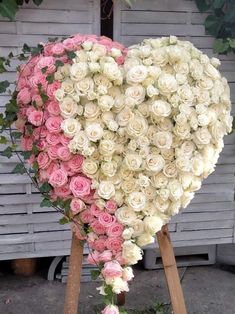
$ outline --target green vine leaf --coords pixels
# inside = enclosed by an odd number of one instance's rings
[[[6,59],[2,57],[0,57],[0,73],[2,73],[6,71],[5,65],[6,63]]]
[[[204,25],[205,23],[205,28],[207,33],[214,36],[214,37],[218,37],[217,36],[223,23],[223,21],[221,17],[218,17],[213,15],[209,15],[206,19]]]
[[[22,133],[20,132],[12,132],[11,134],[14,139],[20,139],[22,135]]]
[[[5,144],[3,145],[7,144],[8,141],[6,137],[4,136],[0,136],[0,144]]]
[[[214,0],[212,3],[214,8],[217,9],[219,9],[223,7],[225,3],[225,0]]]
[[[210,8],[211,4],[210,4],[205,0],[196,0],[196,4],[198,8],[198,9],[200,12],[204,12],[208,10]]]
[[[1,15],[10,19],[10,20],[14,20],[15,15],[18,10],[18,6],[15,0],[1,0],[0,5],[0,15]]]
[[[45,198],[41,201],[40,206],[41,207],[51,207],[52,206],[52,202],[49,200],[51,199]]]
[[[227,51],[229,47],[229,42],[227,40],[221,39],[217,39],[214,41],[213,50],[216,53],[223,53]]]
[[[50,184],[46,182],[44,182],[39,189],[41,193],[46,193],[50,192],[52,188]]]
[[[91,276],[92,280],[94,280],[98,279],[98,278],[100,274],[100,270],[91,270],[90,274],[91,272]]]
[[[38,6],[44,1],[42,0],[33,0],[33,3]]]
[[[31,151],[25,151],[21,152],[21,154],[25,160],[27,160],[31,157],[32,153]]]
[[[7,147],[1,154],[3,156],[8,158],[12,157],[13,153],[12,148],[11,147]]]
[[[23,164],[21,162],[19,165],[18,163],[12,171],[12,173],[22,174],[26,173],[26,170]]]
[[[10,85],[10,84],[6,79],[5,81],[1,81],[0,84],[0,93],[5,93],[7,89]]]
[[[60,224],[63,225],[64,225],[70,222],[68,218],[64,216],[65,217],[62,217],[59,221]]]

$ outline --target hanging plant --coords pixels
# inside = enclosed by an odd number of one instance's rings
[[[9,18],[10,20],[14,20],[16,14],[19,9],[19,7],[23,5],[25,3],[27,4],[31,1],[29,0],[0,0],[0,14],[1,16]],[[33,3],[38,6],[44,1],[42,0],[32,0]]]

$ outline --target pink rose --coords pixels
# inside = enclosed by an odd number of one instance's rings
[[[77,177],[73,177],[70,183],[70,187],[71,191],[75,197],[84,197],[89,195],[91,191],[91,180],[85,177],[79,176],[75,176]]]
[[[37,104],[35,105],[40,107],[44,104],[43,103],[41,96],[37,94],[33,94],[32,97],[32,103],[33,103]]]
[[[47,109],[50,115],[57,116],[60,114],[60,110],[59,103],[56,101],[52,101],[54,100],[50,101],[48,105],[47,104]]]
[[[49,133],[49,131],[46,137],[46,139],[49,145],[54,145],[52,146],[59,144],[60,142],[60,135],[55,133]]]
[[[52,51],[53,43],[47,43],[44,45],[43,52],[45,56],[52,56],[53,55]]]
[[[99,257],[99,261],[103,263],[104,263],[108,262],[112,260],[112,252],[109,250],[105,250],[101,253],[100,253]]]
[[[20,77],[23,78],[24,78],[30,75],[31,73],[31,66],[30,68],[29,64],[24,64],[20,65]]]
[[[108,200],[106,203],[105,208],[107,209],[108,213],[113,214],[114,214],[117,209],[117,203],[113,200]]]
[[[65,184],[64,186],[56,188],[54,188],[54,195],[56,196],[64,199],[70,196],[71,194],[71,192],[68,184]]]
[[[47,153],[43,152],[40,152],[38,156],[37,155],[37,160],[39,168],[44,169],[48,167],[50,163],[51,160],[50,159]]]
[[[33,140],[32,137],[21,137],[21,145],[24,151],[31,151],[32,149],[33,144]]]
[[[35,126],[39,126],[42,125],[43,121],[43,113],[44,112],[35,110],[31,112],[28,117],[28,121]]]
[[[111,226],[115,220],[115,217],[105,212],[101,212],[98,218],[98,219],[101,225],[102,224],[105,228],[106,226],[106,228]]]
[[[89,222],[89,224],[94,220],[94,216],[91,214],[89,209],[88,208],[84,210],[79,214],[79,217],[83,223],[88,224]]]
[[[94,203],[92,204],[90,209],[92,214],[96,217],[98,217],[101,213],[102,212],[98,206]]]
[[[55,71],[56,67],[55,69],[55,58],[51,56],[47,56],[45,57],[40,57],[39,62],[38,60],[37,67],[40,69],[42,69],[47,67],[47,73],[51,73]]]
[[[104,251],[106,247],[105,242],[106,244],[106,238],[104,237],[105,238],[100,237],[100,238],[94,241],[93,244],[93,249],[98,250],[96,251],[102,252]]]
[[[94,220],[91,225],[92,230],[97,234],[105,234],[105,232],[106,230],[104,226],[100,224],[98,220]]]
[[[48,178],[47,171],[43,169],[39,169],[39,180],[40,182],[44,182],[47,181]]]
[[[69,143],[71,139],[67,137],[63,134],[60,134],[60,141],[63,146],[68,146]]]
[[[103,268],[102,271],[103,276],[106,278],[121,277],[122,275],[123,270],[120,264],[116,261],[110,261],[105,263]]]
[[[31,99],[31,95],[29,90],[28,88],[25,88],[21,89],[17,95],[17,103],[21,104],[26,105],[29,103],[30,103]]]
[[[113,305],[107,305],[102,312],[102,314],[119,314],[119,310],[117,306]]]
[[[118,57],[114,60],[116,61],[118,65],[122,65],[124,63],[125,59],[125,57],[123,56],[119,56],[121,57]]]
[[[48,85],[47,90],[47,95],[50,99],[54,98],[54,94],[56,90],[60,88],[61,84],[59,81],[54,81],[53,83]]]
[[[116,237],[110,237],[112,238],[108,238],[106,242],[106,247],[110,250],[116,253],[116,252],[120,251],[122,247],[123,239],[120,237],[114,238]]]
[[[59,133],[61,130],[61,122],[63,121],[62,117],[52,117],[48,118],[45,124],[47,129],[48,129],[49,132],[54,133]]]
[[[43,89],[46,90],[48,82],[47,83],[46,78],[42,73],[38,72],[39,73],[35,73],[33,77],[32,75],[29,79],[30,86],[33,88],[38,88],[38,85],[41,84]]]
[[[126,263],[126,262],[123,257],[122,254],[122,252],[120,251],[118,252],[117,252],[115,256],[115,260],[117,260],[118,261],[120,265],[125,265]]]
[[[46,125],[43,125],[39,127],[33,129],[33,137],[34,135],[35,139],[46,138],[46,137],[48,133],[48,131],[46,127],[44,126]]]
[[[68,38],[63,41],[63,45],[65,49],[70,51],[74,49],[75,47],[74,42],[72,38]]]
[[[112,223],[108,228],[107,231],[107,235],[110,237],[117,237],[121,236],[124,229],[123,225],[117,222]]]
[[[68,147],[62,146],[61,145],[58,149],[57,154],[58,152],[58,157],[63,161],[68,161],[71,157],[72,156]]]
[[[47,179],[49,178],[54,171],[59,169],[59,164],[52,161],[48,167],[47,167],[46,171],[47,175]]]
[[[59,43],[54,44],[52,48],[52,53],[58,55],[62,54],[64,52],[64,48],[63,44],[59,42]]]
[[[45,150],[47,146],[47,142],[45,140],[41,139],[37,142],[37,148],[41,151]]]
[[[19,91],[27,87],[28,87],[28,83],[29,83],[27,79],[28,78],[22,77],[20,77],[17,82],[16,89],[18,91]]]
[[[99,263],[99,252],[95,251],[91,253],[90,253],[87,258],[88,263],[92,265],[98,265]]]
[[[83,161],[83,156],[78,154],[74,156],[69,160],[68,164],[73,171],[76,172],[80,172],[81,170],[82,165]]]
[[[26,121],[24,118],[20,117],[20,115],[18,115],[18,117],[16,121],[15,120],[15,125],[17,129],[23,132]]]
[[[71,210],[74,215],[78,214],[80,212],[85,209],[86,206],[85,205],[83,201],[77,198],[73,198],[70,204],[70,206]]]
[[[61,145],[54,145],[56,146],[51,146],[49,147],[47,152],[50,158],[51,159],[53,160],[58,159],[58,150],[60,146]]]
[[[67,177],[67,173],[61,169],[60,169],[53,171],[49,179],[49,183],[54,187],[60,187],[66,184],[68,179]]]

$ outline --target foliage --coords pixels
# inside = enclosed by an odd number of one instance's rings
[[[205,12],[210,10],[210,14],[206,18],[204,23],[206,32],[209,35],[215,37],[214,46],[213,45],[214,52],[221,54],[226,54],[230,52],[235,53],[235,0],[195,0],[195,1],[200,12]]]
[[[27,4],[31,1],[29,0],[0,0],[0,14],[1,16],[9,18],[10,20],[14,20],[16,14],[19,9],[19,7],[23,5],[25,3]],[[32,0],[33,3],[38,6],[41,4],[43,0]]]

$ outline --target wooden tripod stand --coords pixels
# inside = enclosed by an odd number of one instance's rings
[[[160,250],[169,292],[173,311],[174,314],[187,314],[183,293],[178,272],[176,262],[172,245],[167,224],[162,229],[162,230],[157,233],[157,238]],[[83,249],[79,241],[73,233],[71,248],[71,252],[69,264],[69,272],[65,295],[64,314],[78,314],[78,309],[80,289],[80,280],[82,268],[83,253]],[[125,295],[121,293],[118,297],[118,301],[119,305],[123,305],[125,302]]]

